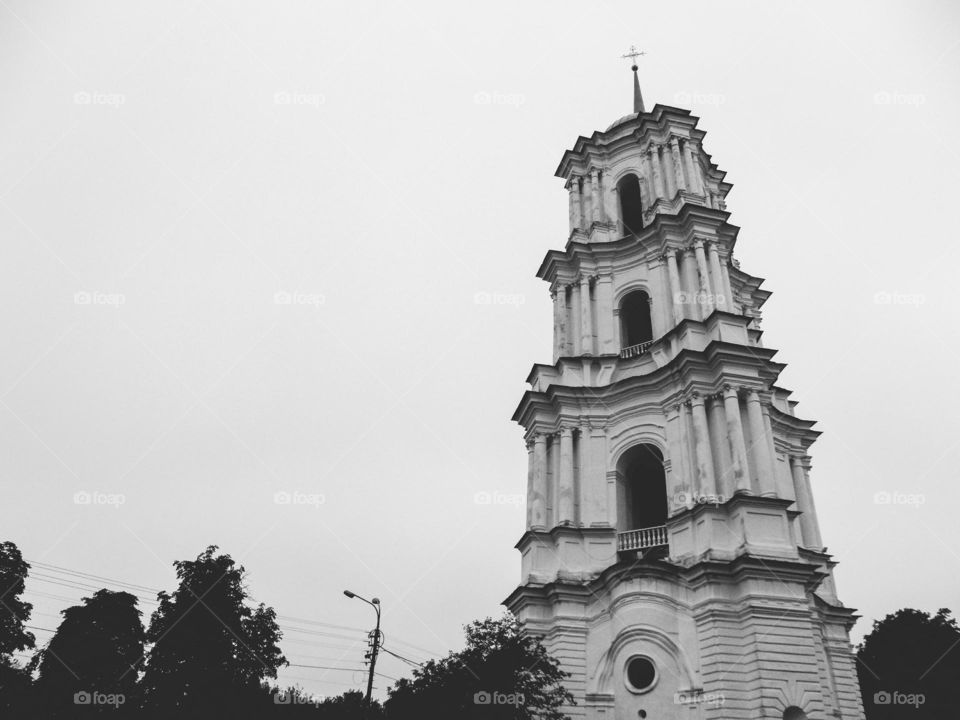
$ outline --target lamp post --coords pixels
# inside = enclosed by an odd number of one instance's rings
[[[371,701],[373,681],[374,677],[376,660],[378,655],[380,640],[380,619],[381,615],[380,600],[375,597],[370,601],[348,590],[344,590],[344,595],[351,599],[356,598],[372,606],[376,612],[376,626],[373,632],[373,639],[370,657],[370,664],[364,711],[364,715],[367,717]]]

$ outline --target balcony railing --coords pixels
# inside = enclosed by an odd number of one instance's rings
[[[630,346],[622,349],[619,356],[622,359],[627,359],[637,357],[645,353],[654,341],[650,340],[645,342]]]
[[[666,525],[645,528],[626,531],[618,534],[618,551],[628,551],[643,550],[668,545]]]

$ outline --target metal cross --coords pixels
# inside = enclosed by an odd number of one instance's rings
[[[623,58],[630,58],[632,61],[632,69],[637,69],[637,65],[636,63],[637,57],[645,55],[645,52],[637,50],[635,46],[631,44],[629,53],[620,56]]]

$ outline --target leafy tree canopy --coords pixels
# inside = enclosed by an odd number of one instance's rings
[[[11,665],[11,653],[35,647],[35,636],[23,627],[29,619],[32,609],[32,605],[21,600],[20,596],[25,591],[25,582],[30,566],[23,559],[20,551],[14,543],[7,541],[0,543],[0,664]]]
[[[955,686],[960,676],[960,632],[950,610],[943,608],[933,615],[906,607],[874,623],[873,628],[857,649],[858,673],[866,717],[870,720],[909,717],[921,720],[953,717],[956,712]]]
[[[525,720],[559,720],[563,719],[562,706],[573,704],[573,696],[561,685],[567,675],[561,670],[558,661],[550,656],[538,639],[522,634],[519,624],[512,616],[496,620],[489,618],[466,625],[466,648],[440,660],[428,662],[413,671],[413,680],[401,679],[390,692],[385,708],[390,720],[410,720],[435,717]]]
[[[114,712],[129,713],[136,702],[138,669],[143,657],[145,635],[136,598],[133,594],[102,589],[83,599],[81,604],[62,611],[63,619],[47,646],[36,655],[30,666],[40,669],[36,685],[37,704],[44,707],[49,717],[72,717],[79,712]]]
[[[217,555],[217,546],[210,546],[196,560],[174,562],[180,586],[172,593],[158,593],[159,606],[152,615],[146,638],[153,646],[149,651],[142,686],[145,707],[164,717],[206,717],[247,716],[252,707],[272,702],[260,684],[266,678],[275,678],[279,667],[287,662],[278,645],[281,635],[274,610],[261,604],[252,609],[247,603],[249,596],[244,583],[245,569],[226,554]]]

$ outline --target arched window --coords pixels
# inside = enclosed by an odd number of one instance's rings
[[[618,520],[621,531],[661,526],[666,523],[668,508],[665,473],[662,454],[656,446],[648,444],[641,444],[631,448],[621,457],[617,467],[618,480],[621,485],[618,494],[619,507]]]
[[[620,202],[620,216],[625,234],[638,234],[643,227],[642,218],[642,206],[640,184],[636,175],[630,174],[622,178],[617,185]]]
[[[801,708],[795,706],[791,706],[786,709],[783,714],[783,720],[807,720],[807,716]]]
[[[649,297],[646,292],[640,290],[629,293],[621,302],[619,314],[621,322],[621,343],[623,348],[631,347],[649,341],[653,339]]]

